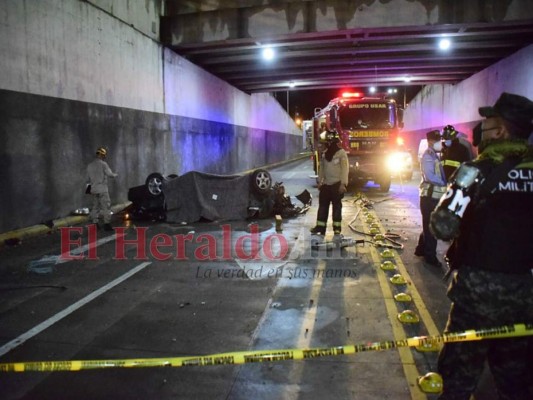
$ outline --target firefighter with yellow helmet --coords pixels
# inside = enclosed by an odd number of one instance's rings
[[[318,186],[319,192],[319,207],[317,217],[316,226],[311,229],[311,233],[325,235],[329,211],[330,203],[332,205],[334,234],[341,234],[342,212],[342,199],[347,190],[349,165],[347,154],[340,146],[339,134],[335,131],[325,131],[320,134],[320,139],[325,145],[325,149],[321,156],[321,161],[319,171],[319,181]]]
[[[90,216],[93,224],[98,224],[99,216],[103,216],[104,229],[110,231],[112,230],[111,221],[111,202],[108,187],[108,177],[117,177],[118,175],[112,171],[105,160],[107,156],[107,149],[103,147],[99,147],[96,152],[96,157],[87,167],[87,172],[89,183],[91,186],[90,193],[93,198],[93,205],[91,209]]]

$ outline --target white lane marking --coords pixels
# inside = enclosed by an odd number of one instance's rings
[[[85,297],[48,319],[19,336],[11,341],[0,347],[0,356],[2,356],[25,342],[72,313],[83,306],[137,273],[147,267],[152,262],[144,262],[102,287],[94,291]]]
[[[64,263],[69,261],[68,256],[76,255],[80,255],[86,251],[91,247],[97,247],[108,242],[115,240],[118,235],[114,234],[109,236],[102,238],[93,243],[89,243],[85,245],[76,248],[68,252],[63,253],[60,255],[54,257],[58,257],[58,264]]]
[[[285,173],[282,175],[282,179],[288,179],[292,178],[295,174],[295,172],[287,172],[289,173]]]
[[[108,242],[114,241],[118,235],[114,234],[109,236],[102,238],[93,243],[89,243],[85,245],[77,247],[73,249],[63,253],[59,255],[44,255],[40,259],[32,261],[30,265],[34,267],[38,267],[41,265],[51,265],[60,264],[72,261],[72,256],[76,256],[85,253],[91,247],[97,247]]]

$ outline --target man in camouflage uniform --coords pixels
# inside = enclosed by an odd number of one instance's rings
[[[493,107],[483,107],[478,110],[485,119],[482,124],[482,139],[479,145],[480,155],[475,161],[463,164],[453,177],[446,193],[431,216],[431,227],[436,237],[445,240],[455,237],[450,256],[451,267],[456,271],[447,294],[452,301],[446,332],[459,332],[471,329],[480,329],[520,323],[533,324],[533,252],[530,247],[533,240],[533,214],[530,209],[533,202],[533,150],[527,141],[533,128],[533,103],[525,97],[503,93]],[[449,343],[445,344],[439,356],[438,369],[443,379],[444,390],[439,399],[468,399],[475,390],[485,362],[489,363],[501,400],[523,400],[533,398],[528,389],[533,365],[528,357],[528,341],[531,345],[531,337]]]

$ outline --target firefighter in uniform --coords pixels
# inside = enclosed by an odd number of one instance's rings
[[[436,206],[440,198],[445,193],[446,182],[440,161],[437,154],[442,148],[441,136],[439,130],[434,130],[426,133],[428,147],[422,155],[420,163],[422,181],[419,186],[420,203],[420,207],[422,218],[422,229],[415,252],[416,256],[424,257],[426,263],[438,267],[442,266],[436,255],[437,240],[432,234],[429,229],[430,214]]]
[[[110,223],[112,214],[110,209],[111,203],[108,187],[108,177],[117,177],[118,175],[112,171],[105,160],[107,156],[107,150],[103,147],[99,147],[96,152],[96,157],[87,167],[87,173],[89,182],[91,185],[91,189],[90,193],[93,198],[93,205],[91,209],[90,216],[93,224],[98,224],[100,213],[103,217],[104,227],[105,231],[113,231],[112,227]]]
[[[443,128],[442,134],[443,146],[441,159],[446,179],[448,181],[455,170],[459,167],[462,162],[471,161],[473,157],[473,153],[472,146],[464,139],[459,137],[459,134],[452,125],[448,125]]]
[[[454,238],[450,260],[453,276],[448,293],[452,303],[445,332],[457,332],[522,323],[533,324],[533,252],[530,247],[533,242],[533,148],[527,142],[533,127],[533,102],[522,96],[503,93],[493,107],[481,107],[478,112],[485,118],[482,123],[482,138],[479,145],[480,155],[475,161],[461,165],[453,177],[444,196],[431,216],[431,228],[437,237],[444,240]],[[446,343],[439,356],[438,369],[443,379],[443,392],[438,399],[470,399],[487,360],[501,399],[523,400],[533,398],[527,387],[533,377],[531,360],[527,354],[530,337]]]
[[[321,138],[325,143],[325,151],[322,153],[319,171],[319,205],[316,226],[311,229],[311,233],[325,235],[330,205],[332,205],[332,213],[334,234],[341,234],[342,210],[342,199],[347,190],[349,165],[347,154],[340,146],[340,140],[336,131],[327,131],[321,134]]]

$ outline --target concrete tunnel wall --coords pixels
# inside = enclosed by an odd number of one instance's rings
[[[0,185],[0,233],[68,215],[73,209],[89,206],[90,198],[83,193],[86,179],[85,165],[94,157],[96,148],[103,145],[109,148],[108,163],[120,176],[109,184],[113,204],[126,201],[128,188],[142,184],[148,174],[155,171],[181,174],[193,170],[222,174],[230,174],[289,159],[302,151],[301,131],[274,98],[268,94],[247,95],[161,46],[156,40],[159,23],[158,1],[133,0],[129,8],[119,1],[100,1],[52,0],[28,1],[8,0],[0,3]]]
[[[290,158],[301,150],[301,133],[279,104],[268,94],[248,95],[225,83],[163,47],[158,43],[161,0],[87,0],[6,0],[0,3],[0,181],[2,191],[0,198],[0,232],[67,215],[73,209],[88,205],[88,196],[83,195],[86,164],[92,159],[96,146],[105,145],[110,149],[109,163],[121,176],[110,185],[113,202],[124,202],[129,187],[141,184],[149,172],[182,173],[192,169],[227,174]],[[427,87],[412,101],[405,116],[409,144],[415,149],[426,131],[450,123],[467,132],[480,117],[465,114],[466,110],[494,102],[500,89],[531,96],[531,77],[525,72],[531,69],[531,48],[527,49],[523,63],[513,56],[460,84]],[[442,117],[429,117],[426,107]]]
[[[426,132],[433,129],[440,129],[449,124],[453,125],[456,129],[466,134],[472,141],[472,131],[476,124],[482,120],[478,112],[479,107],[493,105],[503,92],[513,93],[533,99],[533,44],[523,49],[481,71],[469,78],[455,85],[435,85],[427,86],[409,103],[404,116],[404,129],[407,146],[416,152],[421,139],[425,137]]]

